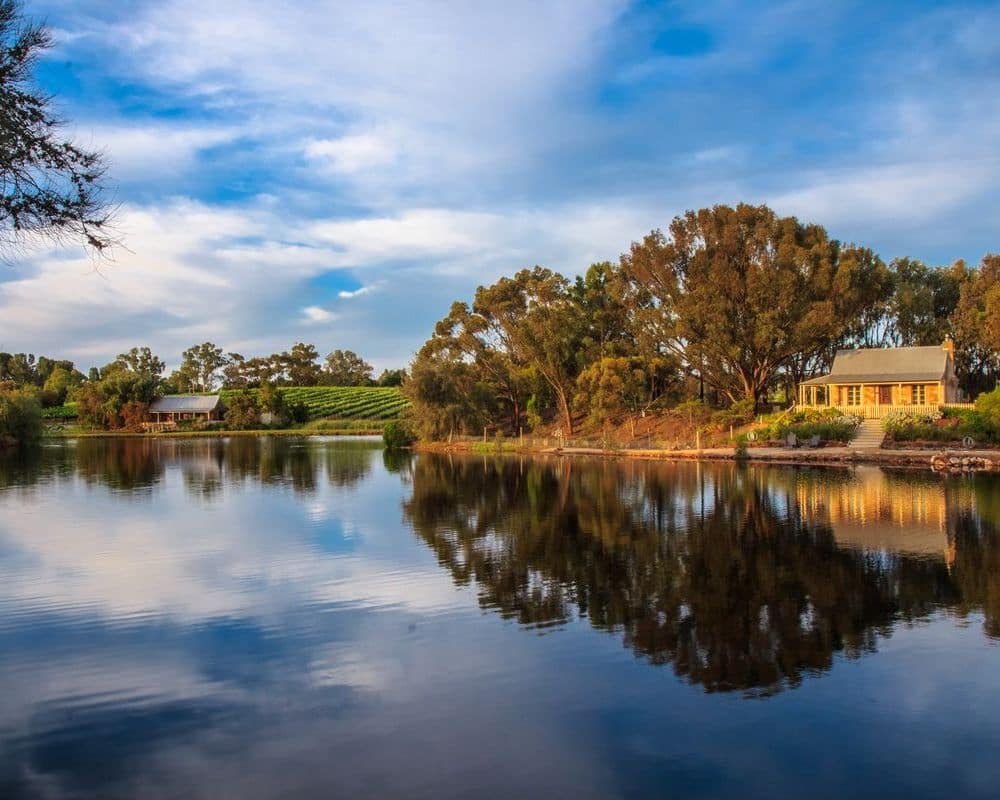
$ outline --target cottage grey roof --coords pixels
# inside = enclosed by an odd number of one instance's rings
[[[837,351],[830,374],[802,382],[807,385],[912,382],[916,381],[937,382],[946,379],[948,353],[942,346],[923,346],[925,347],[871,348]]]
[[[154,399],[149,411],[156,413],[208,413],[217,409],[220,403],[220,397],[216,395],[168,395]]]

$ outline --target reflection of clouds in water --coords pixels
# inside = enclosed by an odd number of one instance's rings
[[[329,519],[334,516],[333,511],[328,503],[318,499],[304,503],[303,510],[308,519],[313,523],[317,523]]]
[[[57,529],[40,538],[32,521],[13,517],[0,530],[3,547],[18,551],[18,569],[0,585],[2,604],[17,608],[18,615],[49,611],[105,615],[127,625],[136,616],[159,615],[191,620],[223,616],[269,617],[302,604],[347,603],[362,606],[398,605],[427,612],[457,604],[456,592],[448,579],[437,570],[418,572],[397,569],[395,565],[359,555],[329,556],[312,544],[313,529],[255,519],[214,519],[204,526],[180,525],[166,536],[162,524],[147,516],[126,516],[110,521],[80,519],[72,529]],[[353,528],[363,538],[365,531]]]
[[[317,648],[305,669],[313,686],[347,686],[357,690],[376,691],[385,691],[406,678],[401,662],[386,660],[375,661],[366,659],[353,644],[339,643]]]
[[[457,596],[448,579],[436,570],[401,571],[380,527],[390,520],[395,534],[402,491],[396,478],[382,473],[363,484],[345,483],[339,470],[337,481],[316,480],[313,492],[303,497],[285,483],[262,488],[259,483],[220,483],[213,468],[201,470],[167,468],[154,491],[123,495],[88,480],[63,482],[56,491],[34,491],[0,522],[0,575],[0,604],[20,618],[44,611],[80,615],[96,614],[125,625],[151,615],[191,621],[221,617],[256,617],[277,625],[277,616],[300,605],[404,606],[426,612],[456,606]],[[239,459],[241,470],[274,462],[273,450],[242,445],[228,457]],[[356,477],[378,462],[379,451],[370,448],[348,453],[349,472]],[[299,450],[299,463],[318,477],[337,459],[320,449],[307,457]],[[214,491],[208,503],[191,502],[192,476],[211,475]],[[163,465],[162,453],[145,447],[120,461],[133,466],[147,456]],[[124,469],[111,467],[117,486]],[[218,460],[223,452],[216,446],[210,451]],[[180,449],[179,458],[193,458],[187,450]],[[84,460],[96,470],[96,456]],[[0,627],[13,623],[10,614]]]
[[[527,796],[540,788],[572,787],[576,796],[607,796],[608,775],[586,733],[566,731],[557,719],[538,719],[513,738],[508,732],[523,726],[523,708],[539,703],[539,689],[522,688],[517,703],[496,706],[481,682],[510,669],[512,657],[531,674],[543,674],[544,664],[486,647],[469,654],[465,627],[443,619],[416,630],[405,612],[357,613],[314,616],[308,627],[283,629],[272,652],[245,651],[223,631],[215,632],[217,651],[206,650],[198,627],[168,628],[152,643],[123,630],[109,631],[111,647],[96,646],[92,655],[66,657],[39,644],[30,661],[0,669],[0,680],[20,697],[0,707],[0,783],[19,796],[37,796],[44,787],[54,796],[149,797],[244,797],[330,796],[375,797],[421,795],[420,787],[462,786],[482,779],[495,760],[527,762],[544,751],[546,766],[490,777],[490,787],[508,796]]]
[[[210,679],[187,653],[170,652],[167,648],[145,653],[119,647],[87,653],[60,654],[42,649],[42,653],[21,652],[18,660],[6,659],[0,670],[0,682],[5,687],[0,696],[0,729],[10,738],[26,730],[29,721],[54,715],[56,724],[71,725],[74,719],[112,706],[134,713],[171,703],[203,701],[211,697],[216,702],[236,702],[247,694],[222,681]]]

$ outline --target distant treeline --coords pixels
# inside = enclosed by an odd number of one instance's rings
[[[831,239],[823,227],[776,215],[769,207],[741,204],[690,211],[674,219],[665,233],[655,229],[614,262],[595,263],[573,281],[538,265],[477,289],[471,304],[457,300],[416,356],[405,391],[413,402],[413,420],[423,437],[434,438],[498,425],[510,432],[556,418],[568,434],[582,412],[594,420],[637,415],[657,406],[697,398],[717,406],[739,405],[752,412],[769,399],[789,399],[800,381],[826,371],[838,348],[937,345],[949,334],[955,341],[960,385],[970,397],[994,386],[1000,373],[1000,255],[986,255],[977,267],[960,261],[938,268],[904,256],[885,263],[872,249]]]
[[[218,389],[258,388],[266,384],[278,386],[400,386],[407,375],[404,369],[385,370],[375,379],[372,365],[351,350],[334,350],[321,361],[315,346],[297,342],[289,351],[247,358],[238,353],[226,353],[210,341],[184,350],[181,367],[164,377],[166,364],[147,347],[134,347],[102,367],[91,367],[86,375],[77,369],[73,361],[25,353],[0,353],[0,383],[9,388],[34,387],[42,392],[45,406],[64,403],[68,389],[88,381],[96,382],[120,372],[128,372],[156,379],[165,393],[208,392]]]
[[[134,347],[102,367],[91,367],[85,375],[70,361],[22,353],[0,353],[0,395],[17,396],[20,409],[30,416],[32,404],[44,408],[60,406],[68,401],[76,402],[80,420],[89,427],[113,429],[136,427],[145,416],[149,404],[157,395],[232,389],[321,386],[400,386],[406,377],[405,370],[385,370],[375,379],[372,365],[350,350],[334,350],[321,361],[316,346],[299,342],[288,351],[249,358],[237,353],[226,353],[211,341],[184,350],[180,367],[165,377],[166,363],[147,347]]]

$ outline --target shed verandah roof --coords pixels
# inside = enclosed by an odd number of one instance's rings
[[[168,395],[154,399],[148,410],[152,413],[210,413],[219,407],[221,400],[218,395]]]

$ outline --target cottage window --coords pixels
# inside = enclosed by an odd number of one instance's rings
[[[847,401],[847,405],[852,406],[856,406],[861,404],[861,387],[857,385],[846,386]]]
[[[926,404],[926,385],[914,385],[912,389],[913,404],[922,405]]]

